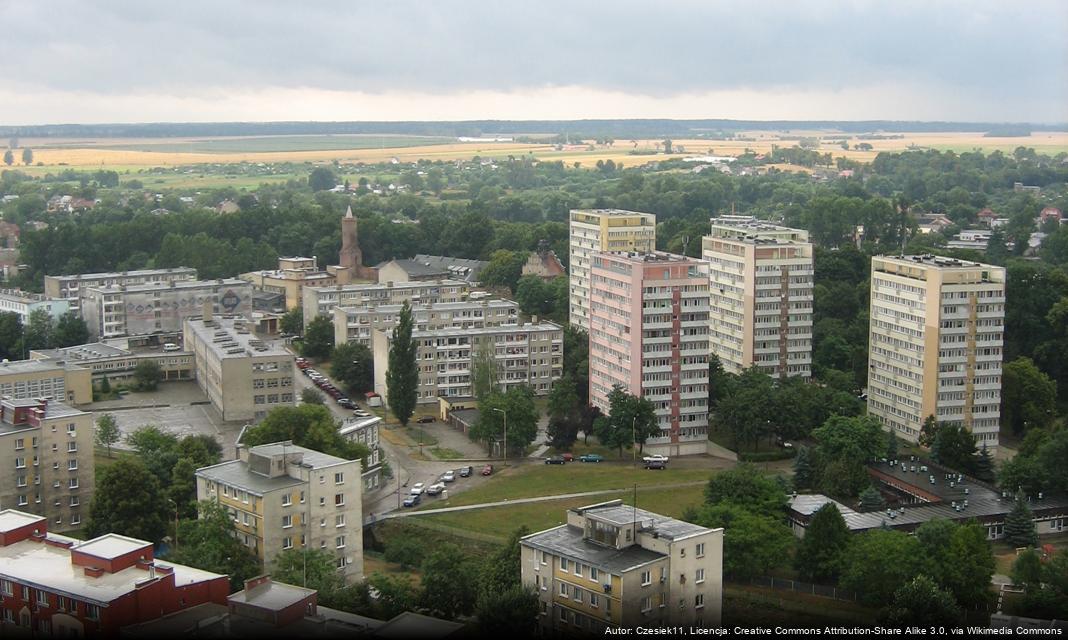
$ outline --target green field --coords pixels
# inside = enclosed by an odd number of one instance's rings
[[[355,135],[309,135],[213,138],[167,141],[154,141],[92,144],[92,148],[108,150],[177,153],[249,153],[398,148],[443,144],[455,142],[453,138],[437,137],[386,135]],[[86,148],[85,141],[39,145],[43,149]]]

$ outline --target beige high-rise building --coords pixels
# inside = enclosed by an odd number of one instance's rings
[[[605,635],[606,628],[625,627],[665,628],[673,625],[715,628],[722,622],[723,529],[710,529],[623,504],[621,499],[568,510],[566,524],[521,538],[521,576],[523,586],[535,590],[539,600],[538,626],[544,635]]]
[[[872,260],[869,349],[868,410],[902,438],[917,442],[924,419],[933,415],[937,421],[961,424],[975,436],[977,446],[997,447],[999,434],[1006,271],[1001,267],[928,255],[892,257],[876,256]]]
[[[44,276],[44,295],[51,298],[61,298],[69,300],[69,309],[77,312],[80,308],[80,298],[88,288],[127,285],[153,284],[157,286],[165,286],[172,282],[196,280],[197,274],[196,269],[187,267],[126,271],[54,276]]]
[[[361,460],[347,460],[295,445],[287,441],[250,447],[238,444],[238,459],[196,470],[197,499],[216,501],[234,518],[237,538],[258,556],[266,572],[271,572],[277,555],[288,549],[322,549],[334,556],[336,567],[350,583],[363,579],[362,522],[362,486]]]
[[[413,330],[420,331],[454,328],[467,329],[518,323],[519,317],[519,304],[513,301],[500,299],[446,303],[429,303],[412,305]],[[358,307],[337,307],[333,308],[335,335],[335,343],[356,342],[371,347],[371,333],[376,329],[383,330],[393,328],[397,323],[402,304]]]
[[[68,361],[41,361],[35,359],[10,362],[0,362],[0,397],[24,400],[48,399],[71,405],[84,405],[92,402],[92,371],[87,367]],[[37,352],[30,352],[32,357]]]
[[[656,215],[617,209],[586,209],[570,211],[569,250],[569,277],[570,297],[569,310],[570,324],[588,331],[590,327],[590,286],[592,255],[600,251],[625,251],[650,252],[655,250],[656,236]]]
[[[80,527],[87,516],[94,486],[94,444],[92,415],[61,403],[44,399],[28,399],[20,400],[4,397],[0,402],[0,470],[0,509],[16,509],[46,517],[51,530],[63,531]]]
[[[764,223],[740,216],[711,219],[711,233],[703,238],[702,258],[709,263],[711,352],[718,357],[727,372],[736,373],[753,366],[774,377],[811,376],[813,293],[813,250],[806,231]]]

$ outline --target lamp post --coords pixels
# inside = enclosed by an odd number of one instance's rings
[[[636,445],[637,447],[636,438],[636,421],[637,415],[635,414],[632,419],[632,465],[636,465]]]
[[[175,530],[174,537],[175,551],[179,550],[178,549],[178,535],[179,515],[178,506],[174,500],[169,498],[166,500],[174,506],[175,522]]]
[[[493,408],[492,410],[503,414],[504,428],[503,432],[504,434],[503,444],[504,446],[503,457],[506,461],[507,457],[507,415],[506,410],[501,409],[497,408]]]

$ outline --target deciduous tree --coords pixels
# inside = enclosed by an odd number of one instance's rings
[[[817,511],[810,522],[804,537],[799,543],[795,557],[795,565],[802,579],[819,583],[836,581],[841,571],[842,557],[851,539],[851,534],[841,514],[833,503],[828,502]]]
[[[416,405],[418,390],[417,346],[412,338],[413,322],[410,304],[405,300],[399,313],[398,322],[393,332],[388,355],[388,368],[386,373],[387,401],[391,411],[402,425],[406,427]]]
[[[137,458],[121,457],[113,463],[99,470],[90,509],[87,531],[90,536],[96,536],[111,532],[157,543],[166,532],[166,505],[157,479]]]
[[[324,315],[320,315],[312,319],[304,333],[301,353],[307,358],[327,358],[334,347],[334,328],[330,318]]]
[[[331,355],[331,371],[334,378],[341,382],[350,395],[359,395],[372,390],[374,385],[373,357],[368,346],[355,342],[350,342],[335,346]]]
[[[111,414],[102,414],[97,420],[95,438],[97,444],[106,448],[108,457],[112,458],[112,446],[119,441],[121,437],[121,433],[114,418]]]
[[[958,625],[963,618],[960,608],[956,604],[951,594],[940,588],[931,579],[924,575],[919,575],[900,587],[894,592],[892,602],[887,615],[887,623],[899,627],[914,627],[926,628]]]
[[[260,573],[259,561],[238,538],[234,522],[224,507],[213,501],[203,501],[198,504],[199,518],[186,519],[179,524],[177,539],[178,543],[165,558],[169,561],[230,576],[231,590],[243,589],[244,581]]]
[[[881,606],[891,601],[895,592],[922,571],[922,556],[919,543],[916,538],[901,532],[881,529],[867,532],[855,536],[842,558],[842,571],[840,584],[843,588],[856,591],[861,601],[871,606]]]

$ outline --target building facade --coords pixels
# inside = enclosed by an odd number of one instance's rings
[[[529,385],[537,395],[546,395],[562,374],[563,360],[563,329],[552,322],[537,322],[536,318],[530,323],[466,329],[454,328],[412,332],[417,345],[417,362],[419,370],[418,403],[437,402],[437,397],[472,396],[473,362],[484,343],[493,353],[497,363],[499,389],[505,390],[522,385]],[[372,351],[374,359],[375,391],[386,398],[386,374],[392,329],[387,331],[375,330],[372,335]]]
[[[234,519],[238,537],[260,560],[269,574],[279,553],[291,549],[322,549],[334,556],[337,569],[350,583],[363,579],[362,525],[362,476],[360,460],[346,460],[294,445],[289,441],[250,447],[238,444],[238,459],[196,470],[197,499],[216,501],[229,512]]]
[[[86,289],[96,287],[150,284],[159,287],[174,282],[197,280],[196,268],[179,267],[167,269],[140,270],[121,272],[109,272],[60,276],[44,276],[44,296],[51,298],[68,299],[70,310],[76,311],[80,310],[80,298]]]
[[[648,252],[655,250],[656,230],[656,218],[654,214],[634,212],[616,209],[571,210],[569,233],[569,309],[570,325],[589,331],[590,272],[593,253],[601,251],[625,251]]]
[[[413,327],[416,332],[451,328],[467,329],[516,324],[519,318],[519,304],[509,300],[486,299],[479,301],[471,301],[448,303],[423,303],[412,306]],[[373,330],[388,330],[396,326],[402,305],[392,305],[353,307],[337,307],[333,308],[335,333],[335,343],[356,342],[370,347]]]
[[[303,294],[303,312],[305,327],[318,315],[330,316],[335,307],[359,307],[389,305],[399,305],[406,301],[413,305],[429,303],[451,303],[462,302],[468,299],[471,289],[466,283],[456,280],[440,280],[431,282],[388,282],[384,284],[360,284],[340,285],[332,287],[305,288]]]
[[[63,298],[52,298],[39,294],[13,289],[0,289],[0,313],[14,313],[19,316],[24,326],[28,324],[30,314],[39,309],[43,309],[55,322],[70,310],[70,301]]]
[[[728,372],[736,373],[753,366],[774,377],[811,376],[813,293],[813,250],[806,231],[763,223],[742,217],[712,220],[711,234],[703,238],[702,258],[709,263],[711,349]]]
[[[364,491],[372,491],[381,485],[382,453],[379,443],[379,430],[383,419],[377,416],[365,417],[352,416],[345,419],[338,430],[339,434],[350,441],[362,444],[368,448],[370,453],[366,461],[366,468],[363,472]]]
[[[241,280],[247,281],[258,290],[284,294],[285,298],[285,308],[289,310],[300,307],[304,289],[308,287],[326,287],[338,282],[335,274],[319,270],[317,263],[317,257],[279,257],[278,268],[274,270],[264,270],[245,273],[238,276]]]
[[[262,342],[251,331],[249,323],[243,319],[208,315],[186,319],[184,327],[184,347],[194,355],[196,382],[227,421],[259,421],[272,409],[281,406],[293,406],[295,402],[294,384],[295,356],[285,349]]]
[[[130,382],[139,363],[145,360],[155,361],[159,366],[163,381],[194,380],[195,369],[193,353],[186,351],[162,351],[162,346],[149,350],[130,350],[127,340],[117,339],[106,343],[100,342],[61,348],[30,351],[29,356],[31,361],[46,365],[65,367],[67,371],[67,387],[72,388],[72,375],[84,369],[91,373],[90,386],[83,386],[79,377],[74,388],[75,398],[72,402],[68,394],[68,402],[79,404],[92,401],[91,387],[100,384],[106,376],[110,384]],[[0,383],[0,395],[4,394],[2,383]],[[4,370],[0,364],[0,374]]]
[[[539,626],[542,634],[575,634],[604,635],[606,629],[617,627],[668,627],[673,625],[719,627],[722,617],[723,529],[705,528],[623,504],[620,499],[609,502],[568,510],[566,524],[521,538],[521,564],[522,584],[538,593],[540,611]]]
[[[646,440],[645,448],[651,452],[675,455],[706,453],[708,433],[708,406],[709,304],[708,277],[703,263],[695,259],[664,253],[600,252],[593,254],[591,264],[589,308],[589,396],[591,404],[609,414],[609,395],[617,385],[630,394],[644,397],[655,405],[661,435]]]
[[[925,418],[933,415],[937,421],[960,424],[974,435],[977,446],[997,447],[1000,424],[1002,353],[1005,311],[1005,268],[929,255],[922,256],[872,257],[869,347],[868,412],[907,441],[917,442]]]
[[[94,444],[92,415],[60,403],[43,399],[17,400],[4,397],[0,402],[0,469],[5,469],[0,475],[0,508],[21,510],[45,517],[52,528],[58,531],[79,528],[87,516],[94,487]]]
[[[82,405],[93,402],[91,372],[89,368],[72,363],[31,360],[0,362],[0,396],[20,400],[44,398],[72,405]]]
[[[252,287],[248,282],[236,279],[173,281],[162,286],[155,284],[120,285],[86,288],[82,295],[81,315],[86,322],[91,339],[98,340],[129,336],[141,336],[154,334],[177,335],[182,332],[182,323],[186,318],[200,314],[206,303],[211,303],[215,312],[250,317],[252,312]]]
[[[0,637],[116,638],[121,627],[146,622],[205,603],[225,604],[230,586],[227,576],[172,563],[160,564],[153,558],[153,543],[115,534],[106,534],[86,542],[49,532],[48,519],[29,513],[5,508],[0,516]]]

